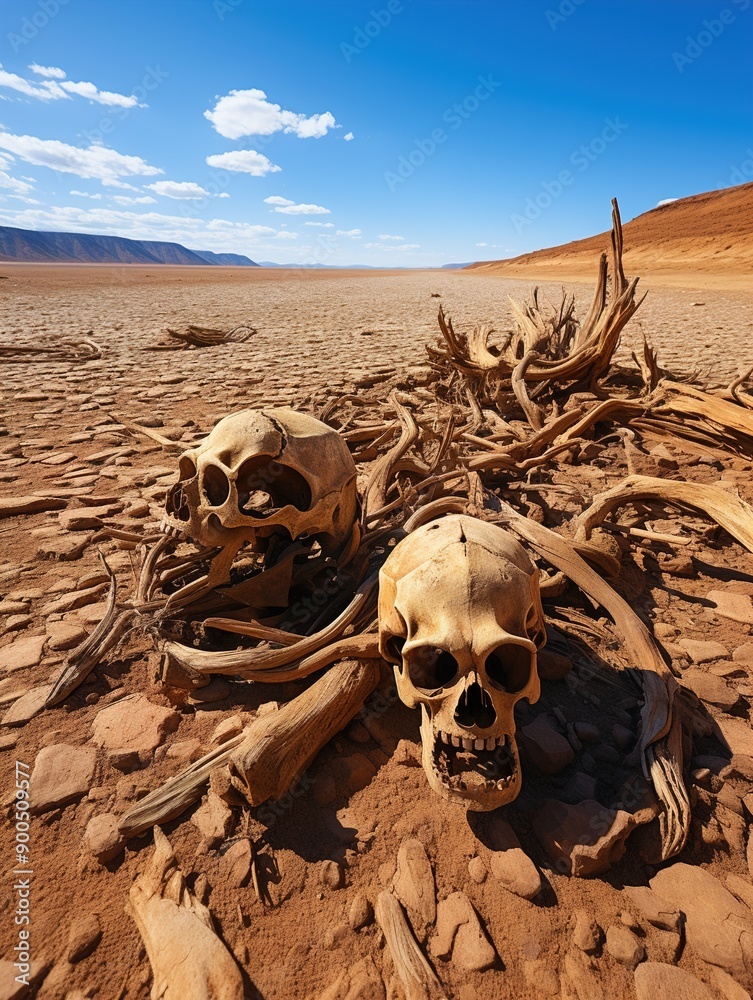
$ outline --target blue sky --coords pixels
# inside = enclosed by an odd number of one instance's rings
[[[178,241],[191,248],[244,253],[259,261],[421,266],[510,256],[606,230],[612,196],[618,196],[626,220],[666,200],[753,180],[753,0],[645,0],[328,0],[5,0],[0,38],[0,223],[39,230],[75,231]]]

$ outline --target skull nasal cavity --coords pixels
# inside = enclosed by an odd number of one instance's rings
[[[458,725],[466,729],[476,728],[485,729],[493,725],[496,719],[496,714],[491,697],[479,684],[474,682],[464,691],[459,700],[454,714],[454,718]]]
[[[207,500],[211,506],[215,507],[220,506],[227,500],[230,490],[230,485],[226,475],[222,470],[213,465],[209,465],[204,468],[202,481],[203,491]]]

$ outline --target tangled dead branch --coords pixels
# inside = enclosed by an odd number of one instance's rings
[[[164,331],[172,339],[144,348],[150,351],[169,351],[213,347],[231,343],[242,343],[247,341],[257,332],[255,328],[247,324],[242,324],[227,332],[192,324],[188,324],[182,332],[168,327]]]
[[[65,361],[81,363],[99,359],[101,355],[101,349],[95,342],[87,339],[75,340],[60,340],[53,346],[26,345],[18,344],[0,345],[0,360],[11,363],[27,363],[37,361]]]

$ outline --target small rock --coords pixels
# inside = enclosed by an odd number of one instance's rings
[[[202,835],[207,846],[211,848],[227,838],[233,821],[233,814],[226,802],[210,789],[199,807],[191,817],[191,821],[198,829]]]
[[[601,734],[598,726],[590,723],[580,722],[575,722],[574,727],[576,735],[581,742],[588,743],[597,743],[601,741]]]
[[[533,900],[541,890],[541,877],[534,863],[521,848],[517,847],[501,852],[493,852],[490,863],[492,875],[509,891],[527,900]]]
[[[222,857],[227,874],[227,882],[233,888],[239,888],[245,885],[250,875],[252,862],[252,850],[250,840],[242,839],[231,845]]]
[[[733,755],[739,755],[753,758],[753,729],[749,722],[739,718],[723,715],[716,720],[727,743]]]
[[[221,745],[241,733],[244,727],[243,719],[238,715],[234,715],[225,719],[217,725],[209,741],[215,745]]]
[[[694,640],[681,637],[677,642],[680,646],[694,663],[700,664],[718,659],[726,659],[729,655],[727,648],[719,642],[700,640]]]
[[[625,888],[625,893],[648,921],[655,927],[669,931],[679,931],[682,916],[681,912],[649,887],[639,886]]]
[[[708,593],[707,598],[716,605],[717,614],[721,617],[745,624],[753,624],[753,602],[749,595],[716,590]]]
[[[38,815],[80,798],[88,792],[93,779],[96,762],[96,749],[88,747],[76,747],[63,744],[54,744],[43,749],[37,754],[31,778],[30,789],[32,814]]]
[[[232,689],[229,682],[220,677],[215,677],[207,684],[200,688],[193,690],[187,700],[190,705],[213,704],[222,701],[230,695]],[[262,714],[260,705],[257,715]]]
[[[35,995],[35,990],[48,971],[52,963],[45,960],[32,960],[29,974],[28,987],[24,982],[18,983],[16,979],[19,970],[15,966],[11,960],[0,960],[0,1000],[25,1000]]]
[[[45,644],[47,640],[47,636],[29,636],[17,640],[10,644],[0,649],[0,660],[5,671],[10,672],[21,669],[31,668],[38,665],[41,660]]]
[[[569,804],[576,804],[588,799],[595,799],[597,782],[596,778],[581,771],[578,771],[571,777],[567,783],[558,793],[561,800]]]
[[[433,870],[424,846],[417,838],[403,840],[398,851],[397,868],[393,883],[394,893],[407,910],[410,921],[417,936],[421,941],[425,940],[429,928],[436,920],[436,894]]]
[[[727,710],[735,706],[739,700],[739,694],[720,677],[699,668],[690,668],[683,673],[681,683],[695,693],[698,698],[705,702]]]
[[[645,958],[645,948],[634,933],[627,927],[622,924],[613,924],[606,931],[606,949],[616,961],[632,970]]]
[[[736,648],[733,652],[732,656],[734,661],[746,667],[753,669],[753,643],[746,643]]]
[[[711,983],[725,1000],[751,1000],[750,994],[737,982],[728,974],[716,967],[709,967],[708,972],[708,977]]]
[[[3,717],[2,724],[8,726],[17,726],[22,725],[43,710],[46,701],[51,689],[51,684],[45,684],[29,690],[14,702]]]
[[[70,927],[66,957],[69,963],[75,963],[89,956],[95,949],[101,940],[102,934],[101,925],[97,914],[91,914],[78,917]]]
[[[685,934],[688,945],[699,958],[737,977],[748,975],[753,967],[753,913],[741,903],[712,875],[704,869],[682,863],[676,863],[656,874],[650,881],[651,887],[671,905],[685,913]]]
[[[603,931],[599,925],[585,909],[578,909],[574,915],[575,919],[573,931],[573,942],[576,947],[587,954],[595,954],[599,950],[603,936]]]
[[[101,528],[103,525],[101,518],[91,511],[86,508],[63,510],[58,516],[58,522],[62,530],[74,532],[85,530],[95,530]]]
[[[167,733],[176,731],[180,721],[180,715],[174,710],[154,704],[143,695],[136,694],[125,697],[98,712],[92,724],[93,741],[109,750],[126,751],[132,750],[138,754],[142,763],[147,763],[155,750],[163,741]]]
[[[83,840],[84,846],[101,864],[106,864],[120,854],[126,844],[118,829],[118,817],[110,813],[105,813],[93,817],[87,825]]]
[[[688,972],[675,966],[653,962],[646,962],[635,968],[634,979],[637,1000],[672,1000],[676,998],[684,1000],[715,1000],[713,993],[699,980]]]
[[[372,923],[374,918],[374,911],[371,902],[361,893],[357,893],[354,897],[351,904],[349,912],[349,924],[354,931],[358,931]]]
[[[753,912],[753,881],[734,874],[731,874],[726,877],[725,882],[726,886]]]
[[[47,623],[48,646],[51,650],[62,651],[73,649],[80,645],[87,636],[86,630],[79,625],[60,621]]]
[[[321,862],[320,875],[322,883],[331,890],[337,890],[343,888],[345,881],[344,871],[341,865],[334,861],[330,860]]]
[[[430,948],[432,955],[447,960],[451,957],[453,964],[462,969],[473,971],[484,971],[496,963],[496,953],[486,934],[470,901],[462,892],[456,892],[440,902],[437,908],[436,934],[432,939]]]
[[[477,884],[482,884],[487,879],[487,870],[482,859],[479,857],[474,857],[470,859],[468,866],[469,875],[473,882]]]
[[[576,805],[570,805],[550,798],[533,815],[532,824],[535,834],[559,872],[581,877],[602,873],[623,857],[625,850],[625,841],[636,825],[635,817],[623,810],[610,810],[594,800],[587,800]]]
[[[574,760],[574,752],[567,740],[557,729],[551,719],[546,715],[538,715],[534,721],[523,727],[519,733],[519,744],[531,761],[545,774],[557,774]]]
[[[619,724],[615,724],[612,729],[612,737],[617,747],[623,750],[625,750],[632,746],[635,741],[635,735],[631,730]]]

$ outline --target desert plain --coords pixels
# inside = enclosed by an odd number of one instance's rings
[[[125,595],[134,585],[135,543],[102,532],[148,533],[176,476],[177,455],[138,427],[187,446],[227,414],[246,407],[291,406],[314,412],[334,394],[348,394],[426,366],[426,344],[436,341],[439,304],[461,331],[485,323],[504,333],[512,324],[508,295],[520,302],[537,283],[542,296],[558,302],[564,279],[583,317],[592,293],[593,279],[567,271],[515,274],[462,271],[361,271],[1,264],[0,279],[5,343],[46,343],[87,337],[100,345],[101,358],[83,363],[45,361],[0,364],[0,511],[9,512],[14,497],[59,497],[57,508],[0,519],[1,808],[10,817],[16,760],[32,769],[46,747],[53,771],[60,747],[86,750],[83,783],[66,802],[50,800],[33,818],[30,847],[34,995],[40,998],[147,1000],[152,974],[136,925],[125,910],[132,885],[154,850],[151,833],[131,840],[114,857],[99,861],[85,831],[99,813],[120,814],[254,716],[272,711],[301,690],[301,683],[268,685],[218,679],[189,696],[157,684],[150,636],[134,633],[58,708],[39,710],[70,651],[91,632],[104,614],[108,583],[97,554],[104,551]],[[637,702],[603,670],[587,671],[582,682],[546,681],[540,703],[520,714],[519,725],[564,717],[577,735],[562,767],[542,769],[525,757],[523,791],[515,804],[495,813],[472,815],[432,793],[420,764],[418,717],[394,699],[350,724],[316,759],[291,794],[261,810],[218,812],[205,801],[163,827],[190,886],[204,893],[217,930],[245,974],[247,995],[280,1000],[406,998],[372,911],[379,892],[395,885],[445,995],[456,999],[674,997],[640,975],[646,961],[680,967],[699,999],[743,1000],[753,983],[753,848],[750,837],[753,778],[753,555],[708,522],[653,516],[652,529],[680,537],[676,545],[636,540],[624,548],[618,589],[649,624],[671,659],[676,678],[696,694],[727,738],[698,737],[687,770],[693,815],[689,842],[680,856],[662,865],[646,862],[636,838],[628,838],[624,855],[604,872],[582,879],[562,873],[535,833],[533,818],[556,801],[573,806],[587,798],[608,807],[632,772],[627,754]],[[646,299],[624,333],[616,359],[626,365],[648,337],[662,366],[708,387],[724,387],[753,363],[753,301],[740,276],[675,269],[669,279],[647,268]],[[753,504],[752,456],[725,457],[670,444],[632,456],[638,472],[724,486]],[[627,473],[624,450],[614,440],[594,464],[555,463],[551,482],[577,491],[584,505]],[[246,342],[207,349],[150,352],[164,329],[190,323],[223,330],[249,323],[256,331]],[[3,818],[0,998],[17,997],[8,961],[16,940],[11,914],[12,830]],[[122,702],[135,727],[130,757],[97,736],[97,714]],[[476,916],[457,930],[446,902],[461,892]],[[655,878],[669,906],[658,917],[641,892]],[[587,643],[572,649],[575,667],[589,663]],[[533,481],[527,498],[546,506]]]

